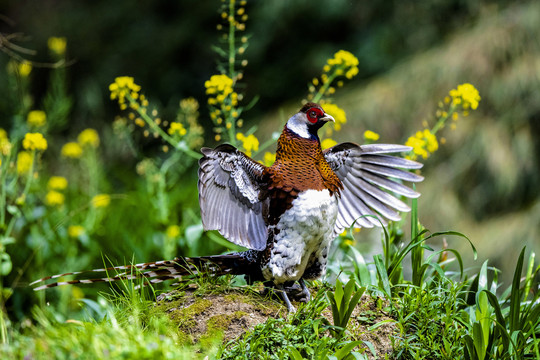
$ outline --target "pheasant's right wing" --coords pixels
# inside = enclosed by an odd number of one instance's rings
[[[265,249],[267,238],[267,227],[262,215],[261,186],[264,180],[263,175],[265,166],[256,162],[231,145],[226,144],[218,146],[214,149],[206,148],[201,149],[204,156],[199,162],[199,178],[198,185],[200,206],[203,225],[206,230],[218,230],[225,238],[234,243],[250,249],[261,250]]]

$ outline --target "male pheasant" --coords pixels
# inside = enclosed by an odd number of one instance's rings
[[[309,300],[310,294],[303,280],[319,279],[325,272],[328,252],[332,240],[347,227],[378,227],[387,220],[400,220],[399,211],[410,211],[409,206],[384,190],[410,198],[417,198],[420,194],[403,185],[401,181],[417,182],[424,180],[421,176],[404,170],[422,168],[420,163],[386,154],[410,151],[407,146],[378,144],[366,145],[343,143],[323,151],[317,133],[324,124],[335,120],[316,103],[307,103],[288,120],[278,141],[275,163],[267,167],[255,161],[231,145],[225,144],[212,149],[202,148],[203,157],[200,162],[198,187],[202,221],[205,230],[217,230],[230,241],[249,249],[239,253],[193,258],[177,258],[173,260],[94,270],[94,271],[139,269],[143,276],[157,282],[182,276],[195,271],[205,264],[211,267],[207,270],[219,275],[225,274],[246,275],[248,281],[263,281],[278,288],[289,311],[295,311],[285,291],[298,280],[305,300]],[[113,277],[89,280],[75,280],[39,286],[36,290],[66,284],[100,281],[112,281],[137,276],[125,272]],[[37,282],[65,275],[43,278]]]

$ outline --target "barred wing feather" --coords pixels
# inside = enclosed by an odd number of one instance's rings
[[[198,183],[199,199],[203,227],[207,230],[218,230],[225,238],[234,243],[250,249],[261,250],[265,248],[267,239],[267,228],[261,213],[263,205],[260,200],[261,189],[260,184],[263,178],[264,166],[254,161],[231,145],[226,144],[218,146],[214,149],[206,148],[201,149],[204,156],[199,162],[199,179]]]
[[[386,220],[400,220],[399,211],[410,211],[409,207],[394,195],[400,195],[410,198],[415,198],[421,195],[400,182],[402,181],[415,182],[423,181],[423,177],[405,170],[420,169],[423,165],[417,162],[387,154],[411,151],[410,147],[399,145],[380,144],[360,145],[349,143],[343,143],[326,150],[323,155],[344,186],[339,200],[337,221],[334,230],[335,234],[339,234],[354,223],[355,227],[371,227],[386,224]]]

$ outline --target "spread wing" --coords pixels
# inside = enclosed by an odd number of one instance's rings
[[[387,155],[389,153],[408,152],[412,148],[401,145],[374,144],[366,145],[359,145],[351,143],[342,143],[326,150],[324,156],[332,169],[343,183],[344,188],[341,192],[338,207],[338,214],[334,231],[337,235],[354,223],[356,227],[367,227],[380,226],[381,224],[377,219],[367,215],[375,215],[384,225],[386,219],[399,221],[400,217],[397,211],[409,211],[410,209],[407,205],[392,194],[401,195],[410,198],[415,198],[421,195],[401,183],[402,181],[417,182],[422,181],[424,177],[401,169],[420,169],[423,164],[398,157]]]
[[[207,230],[218,230],[225,238],[234,243],[251,249],[260,250],[265,249],[267,238],[267,229],[262,214],[263,205],[260,200],[261,184],[263,177],[264,166],[254,161],[231,145],[226,144],[218,146],[214,149],[206,148],[200,149],[205,156],[199,161],[198,184],[199,198],[203,227]]]

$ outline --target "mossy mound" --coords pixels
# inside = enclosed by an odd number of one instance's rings
[[[177,290],[158,296],[154,311],[166,313],[178,326],[178,331],[186,342],[193,344],[199,342],[203,345],[209,341],[215,341],[216,338],[226,342],[239,337],[247,331],[251,330],[258,324],[263,323],[270,317],[279,317],[286,313],[286,309],[275,301],[250,290],[232,289],[222,293],[216,293],[202,294],[194,289],[179,291]]]
[[[261,295],[252,289],[228,289],[221,292],[206,293],[200,289],[191,288],[180,291],[176,290],[158,296],[154,311],[167,314],[178,327],[178,331],[183,342],[187,344],[198,344],[203,348],[216,344],[216,341],[225,344],[233,340],[242,341],[243,338],[248,337],[257,325],[265,326],[269,319],[289,318],[285,306],[270,297]],[[390,316],[382,310],[385,306],[381,300],[364,295],[353,312],[348,325],[348,332],[350,340],[357,340],[364,341],[364,350],[356,349],[366,355],[368,359],[376,359],[392,353],[391,337],[398,335],[398,330]],[[323,318],[323,323],[328,325],[333,324],[332,314],[330,306],[318,313],[318,318]],[[320,337],[332,337],[329,329],[320,332]],[[280,331],[276,327],[273,331]],[[234,346],[229,343],[227,347]],[[303,311],[301,306],[298,311]]]

